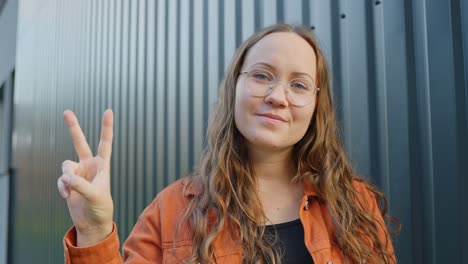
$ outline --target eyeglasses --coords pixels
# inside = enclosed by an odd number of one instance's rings
[[[287,88],[285,91],[288,101],[295,106],[304,106],[312,103],[317,93],[320,89],[316,85],[312,79],[304,77],[296,78],[289,80]],[[273,73],[265,69],[259,68],[255,68],[251,70],[239,72],[242,74],[246,74],[246,87],[250,94],[256,97],[264,97],[271,93],[274,87],[276,87],[279,82]]]

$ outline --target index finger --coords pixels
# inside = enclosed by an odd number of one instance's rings
[[[113,113],[111,109],[109,109],[104,112],[102,124],[101,137],[98,148],[98,155],[105,160],[110,161],[112,149],[113,133],[113,126],[114,118]]]
[[[79,159],[82,160],[92,158],[92,152],[88,144],[85,136],[79,124],[78,120],[73,112],[67,109],[64,113],[64,118],[69,128],[72,140],[77,154]]]

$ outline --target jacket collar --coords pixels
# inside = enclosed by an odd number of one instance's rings
[[[188,197],[192,197],[201,195],[204,191],[203,180],[200,175],[194,175],[183,178],[182,183],[184,186],[184,196]],[[307,172],[303,176],[304,195],[308,197],[312,197],[323,198],[317,186],[311,182],[311,178]]]

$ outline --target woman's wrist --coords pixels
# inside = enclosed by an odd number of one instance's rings
[[[104,227],[100,228],[91,229],[86,231],[81,231],[76,230],[77,239],[76,242],[78,247],[92,246],[104,240],[112,233],[113,229],[113,224],[111,224]]]

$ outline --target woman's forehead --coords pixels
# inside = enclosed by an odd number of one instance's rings
[[[275,32],[267,35],[260,40],[250,48],[246,55],[244,66],[247,67],[258,64],[266,64],[279,71],[303,72],[314,76],[316,71],[316,56],[314,50],[308,42],[300,36],[292,32]]]

